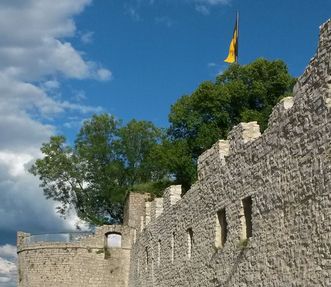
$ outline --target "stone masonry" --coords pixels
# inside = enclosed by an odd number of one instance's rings
[[[30,234],[18,232],[18,274],[18,287],[78,287],[91,286],[95,287],[108,286],[125,287],[128,283],[128,279],[130,256],[130,252],[135,229],[125,226],[104,226],[97,229],[96,234],[87,237],[75,242],[64,243],[62,242],[49,242],[45,241],[33,243],[29,243]],[[107,234],[122,234],[121,247],[111,248],[106,248],[106,240]]]
[[[95,234],[71,243],[30,242],[31,234],[18,232],[19,287],[76,287],[99,286],[122,287],[257,287],[331,287],[331,20],[321,26],[319,47],[316,54],[294,88],[294,96],[283,99],[272,111],[267,130],[261,135],[257,122],[241,123],[230,132],[227,140],[220,140],[198,158],[198,180],[183,197],[181,186],[171,186],[165,190],[163,198],[151,199],[145,194],[129,194],[124,211],[124,226],[105,226],[98,228]],[[107,246],[107,238],[112,235],[121,236],[121,246]]]
[[[151,203],[152,211],[146,210],[146,216],[151,218],[149,223],[138,236],[132,249],[129,286],[134,287],[199,287],[244,287],[331,286],[331,20],[321,27],[320,41],[316,56],[311,61],[308,67],[295,86],[293,98],[285,98],[275,107],[269,120],[268,128],[262,135],[256,122],[242,123],[232,129],[227,140],[219,140],[214,146],[199,157],[198,164],[198,181],[181,199],[181,190],[179,186],[169,188],[165,191],[162,205],[159,199]]]

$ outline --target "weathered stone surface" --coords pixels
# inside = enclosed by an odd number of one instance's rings
[[[329,21],[321,27],[320,41],[317,53],[296,85],[293,98],[285,98],[275,107],[269,120],[269,128],[261,136],[257,123],[243,123],[235,127],[230,133],[227,141],[219,141],[212,148],[201,155],[198,161],[198,170],[199,180],[183,198],[169,205],[169,192],[165,195],[163,212],[143,229],[132,249],[129,287],[144,287],[155,286],[159,287],[198,286],[208,287],[225,286],[243,287],[290,286],[331,286],[331,103],[331,22]],[[251,207],[251,223],[248,214]],[[247,237],[251,229],[251,237]]]
[[[150,197],[143,194],[137,194],[131,193],[128,198],[124,220],[128,225],[108,225],[97,228],[95,234],[81,239],[76,242],[65,243],[57,242],[49,242],[46,241],[34,243],[29,242],[30,234],[21,232],[18,232],[17,238],[18,256],[18,286],[21,287],[85,287],[98,287],[105,286],[124,287],[128,286],[131,247],[135,239],[137,228],[140,228],[140,222],[135,217],[145,214],[145,200]],[[107,247],[107,234],[113,234],[122,235],[120,247]]]

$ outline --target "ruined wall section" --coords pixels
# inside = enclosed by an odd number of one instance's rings
[[[131,254],[130,287],[174,287],[259,286],[299,286],[319,287],[331,285],[331,103],[331,22],[329,21],[321,27],[319,47],[316,54],[294,88],[294,98],[284,98],[274,109],[269,121],[269,128],[260,136],[258,125],[254,122],[241,124],[235,127],[230,134],[227,141],[219,141],[199,158],[198,167],[199,181],[181,198],[181,187],[175,186],[167,189],[162,199],[146,205],[145,225],[141,226],[142,232],[138,235]]]

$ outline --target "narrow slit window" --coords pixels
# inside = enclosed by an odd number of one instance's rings
[[[187,230],[188,246],[188,259],[191,259],[192,255],[193,241],[193,232],[192,228],[190,228]]]
[[[242,239],[245,240],[250,238],[251,236],[252,238],[252,197],[250,196],[245,198],[242,201],[242,213],[241,217],[242,225]]]
[[[155,279],[154,264],[154,259],[152,256],[151,263],[151,271],[152,275],[151,273],[152,277],[152,286],[155,286]]]
[[[145,270],[147,271],[148,270],[149,258],[148,247],[146,247],[145,250]]]
[[[140,260],[138,257],[137,261],[137,265],[136,267],[137,269],[137,273],[140,278]]]
[[[171,244],[171,261],[173,264],[175,257],[175,232],[172,233]]]
[[[227,238],[227,234],[228,230],[226,214],[225,207],[217,212],[216,219],[216,225],[215,244],[216,248],[223,248],[226,242]]]
[[[158,254],[157,261],[157,265],[160,266],[161,260],[161,240],[158,240]]]

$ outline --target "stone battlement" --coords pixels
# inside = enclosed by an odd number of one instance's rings
[[[242,123],[234,127],[226,140],[220,140],[198,158],[198,181],[182,198],[180,185],[169,187],[162,198],[146,204],[145,224],[141,228],[132,250],[129,286],[136,287],[159,286],[175,287],[180,286],[211,286],[331,286],[331,259],[330,255],[331,229],[331,65],[331,22],[329,21],[321,27],[320,41],[316,55],[296,84],[293,97],[284,98],[274,108],[269,120],[268,127],[262,136],[257,122]],[[158,206],[158,217],[151,216],[152,206]]]
[[[326,287],[331,286],[331,127],[331,20],[320,27],[320,41],[316,54],[294,87],[294,96],[282,99],[274,108],[268,122],[268,127],[262,135],[257,122],[241,123],[233,128],[226,140],[220,140],[198,158],[198,180],[183,197],[181,186],[171,186],[166,189],[162,198],[151,200],[148,194],[130,194],[125,205],[123,226],[105,226],[99,229],[96,234],[69,245],[44,243],[28,246],[23,241],[29,235],[18,233],[20,287],[58,286],[171,287],[212,287],[289,286]],[[123,243],[118,247],[119,235]],[[108,242],[113,242],[114,246],[108,246]]]

